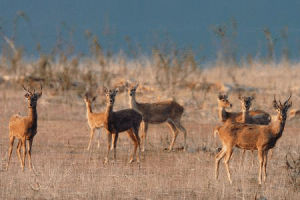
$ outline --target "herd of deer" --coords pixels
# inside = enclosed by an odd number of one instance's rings
[[[134,148],[130,158],[129,163],[133,162],[138,148],[139,151],[136,157],[138,163],[140,160],[140,152],[145,150],[148,124],[158,124],[166,122],[170,127],[172,135],[172,140],[168,149],[171,152],[179,131],[184,134],[184,149],[187,149],[186,140],[187,132],[181,123],[181,117],[185,109],[174,100],[154,103],[140,103],[136,101],[136,94],[138,85],[127,85],[130,109],[125,109],[117,111],[113,110],[115,99],[118,89],[111,89],[103,88],[106,95],[106,107],[105,112],[99,113],[93,113],[91,105],[95,98],[91,98],[86,94],[84,98],[86,106],[88,124],[90,128],[90,134],[89,143],[87,149],[89,150],[96,129],[104,128],[108,134],[107,149],[107,153],[105,159],[106,164],[109,160],[109,154],[112,149],[114,153],[114,160],[116,160],[116,147],[119,133],[126,131],[129,137],[133,142]],[[243,150],[242,158],[246,150],[258,151],[259,167],[258,183],[262,184],[262,170],[265,182],[267,174],[266,170],[268,151],[274,147],[277,141],[282,135],[287,117],[287,112],[293,103],[290,101],[291,95],[282,105],[281,101],[277,101],[274,95],[273,106],[278,113],[276,117],[271,117],[267,112],[260,110],[250,110],[251,104],[255,97],[250,97],[238,96],[242,106],[242,112],[235,113],[226,111],[226,108],[232,107],[227,95],[223,94],[219,94],[218,98],[219,118],[223,124],[218,126],[214,130],[214,136],[218,135],[222,143],[222,148],[215,158],[215,177],[217,180],[220,160],[225,157],[224,162],[229,182],[232,183],[229,167],[229,162],[235,146]],[[26,93],[25,97],[28,101],[28,116],[24,116],[16,115],[12,116],[9,122],[9,144],[7,168],[8,169],[15,138],[18,139],[17,150],[17,154],[20,161],[22,170],[24,171],[26,153],[28,152],[28,160],[30,169],[34,170],[31,160],[31,152],[33,139],[37,132],[37,121],[38,117],[36,108],[38,99],[42,96],[42,86],[39,92],[29,90],[23,86]],[[142,137],[143,141],[142,150],[140,147],[139,129],[141,124],[143,132]],[[21,146],[23,150],[23,155],[21,158]],[[98,147],[101,146],[98,139]],[[28,144],[26,152],[26,141]]]

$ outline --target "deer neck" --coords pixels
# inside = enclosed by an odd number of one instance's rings
[[[219,119],[222,121],[220,122],[225,122],[228,118],[228,113],[225,109],[224,107],[219,107],[219,112],[218,110]]]
[[[249,110],[244,110],[243,108],[242,113],[242,123],[247,123],[249,120]]]
[[[92,111],[91,104],[87,103],[86,103],[87,117],[92,113]]]
[[[37,117],[38,119],[37,114],[37,112],[36,107],[29,107],[28,110],[28,117],[31,121],[32,125],[35,126],[37,125]]]
[[[275,122],[272,123],[272,134],[276,137],[274,138],[279,139],[282,135],[285,125],[286,120],[278,118],[280,117],[278,116]]]
[[[135,95],[131,96],[130,97],[129,105],[131,109],[135,109],[133,110],[139,111],[138,107],[138,103],[136,101]]]
[[[106,118],[108,119],[111,115],[113,111],[113,105],[111,104],[107,104],[105,114]]]

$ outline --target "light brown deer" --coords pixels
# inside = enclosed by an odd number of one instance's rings
[[[117,111],[113,111],[114,101],[115,103],[115,97],[118,91],[117,89],[111,90],[104,88],[106,95],[106,109],[105,113],[104,126],[108,133],[108,149],[107,154],[105,159],[105,163],[107,163],[109,159],[110,146],[112,143],[112,148],[114,151],[114,160],[116,160],[116,146],[118,138],[118,133],[125,131],[128,133],[129,138],[133,141],[134,147],[129,163],[132,163],[136,154],[137,148],[139,148],[139,152],[136,158],[138,163],[140,160],[140,143],[139,130],[140,124],[142,120],[142,116],[139,113],[132,109],[126,109]]]
[[[279,100],[279,104],[276,100],[274,95],[273,107],[277,112],[277,118],[272,120],[272,122],[268,125],[247,124],[241,123],[227,123],[222,126],[218,129],[219,136],[223,146],[221,151],[216,155],[215,164],[215,178],[218,179],[219,161],[225,156],[224,164],[225,164],[227,175],[230,183],[232,183],[229,167],[229,163],[234,147],[249,150],[258,150],[259,168],[259,172],[258,181],[260,185],[262,182],[262,170],[264,174],[264,182],[265,182],[267,175],[266,171],[268,151],[273,148],[276,144],[277,140],[281,137],[284,129],[287,116],[288,109],[292,106],[292,102],[290,102],[291,94],[290,97],[282,104]]]
[[[142,151],[145,151],[147,131],[148,129],[148,124],[158,124],[162,123],[167,122],[172,132],[173,137],[169,147],[170,152],[173,148],[174,144],[178,134],[179,129],[184,135],[184,149],[187,149],[186,143],[186,139],[187,133],[186,129],[182,126],[181,122],[181,118],[184,111],[184,108],[175,101],[174,100],[154,103],[140,103],[136,101],[136,91],[138,84],[134,86],[128,87],[128,92],[130,100],[129,103],[130,107],[140,113],[143,117],[143,121],[142,125],[143,131],[143,144]]]
[[[258,113],[259,114],[251,116],[250,113],[249,115],[251,104],[252,106],[252,101],[255,99],[254,96],[241,96],[240,94],[239,98],[242,108],[242,118],[240,122],[242,123],[253,124],[268,125],[271,121],[271,116],[267,113],[264,111],[258,110],[260,111],[254,111]],[[246,150],[244,148],[242,155],[242,163],[240,164],[243,164],[244,156]],[[254,154],[252,149],[252,165],[253,167],[254,158]],[[270,152],[271,154],[271,149]]]
[[[19,140],[17,147],[17,154],[20,161],[22,170],[24,171],[26,152],[26,141],[28,141],[28,149],[27,147],[29,165],[31,170],[33,170],[33,166],[31,162],[31,154],[33,139],[37,132],[37,121],[38,117],[36,108],[38,99],[42,96],[42,85],[39,92],[35,92],[35,90],[31,91],[27,89],[23,86],[23,88],[26,92],[25,97],[28,101],[28,115],[26,116],[15,115],[10,118],[9,125],[9,144],[10,144],[8,152],[8,158],[7,169],[8,169],[12,152],[14,142],[15,138]],[[23,156],[21,159],[21,145],[23,150]]]
[[[91,104],[95,101],[96,97],[94,97],[91,99],[90,100],[87,94],[86,94],[84,98],[84,99],[86,106],[87,111],[86,116],[87,116],[88,124],[90,128],[90,136],[89,143],[87,149],[88,151],[90,148],[91,144],[94,134],[96,130],[104,127],[105,112],[99,113],[93,113]],[[100,131],[99,129],[98,142],[98,149],[100,146]]]

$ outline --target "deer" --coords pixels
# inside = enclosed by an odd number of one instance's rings
[[[267,125],[269,124],[271,120],[271,116],[267,113],[264,111],[258,110],[260,111],[254,111],[258,114],[252,116],[248,113],[251,111],[249,111],[252,104],[252,101],[256,98],[253,96],[243,96],[239,95],[238,99],[240,100],[242,108],[242,117],[240,123],[254,124]],[[254,164],[254,153],[252,149],[252,167]],[[243,164],[244,156],[246,150],[243,150],[242,157],[242,163],[240,164]],[[272,152],[272,150],[270,150],[270,155]]]
[[[10,118],[9,123],[9,147],[8,154],[7,171],[9,166],[9,165],[13,148],[14,140],[18,138],[17,154],[21,164],[22,171],[24,171],[25,164],[26,150],[26,140],[28,143],[27,150],[28,154],[28,158],[30,170],[34,170],[31,160],[31,155],[33,140],[37,132],[37,122],[38,118],[37,111],[37,103],[39,99],[42,95],[42,84],[40,87],[40,91],[35,93],[35,89],[31,91],[23,86],[22,87],[26,93],[25,96],[28,102],[28,115],[26,116],[14,115]],[[21,159],[21,145],[23,152],[23,156]]]
[[[93,97],[91,100],[88,96],[88,94],[85,94],[84,99],[84,101],[86,105],[86,115],[89,127],[90,127],[90,136],[88,145],[87,150],[91,149],[90,148],[93,137],[96,130],[104,127],[104,122],[105,114],[104,112],[98,113],[94,113],[92,110],[92,108],[91,103],[95,101],[96,97]],[[99,129],[98,144],[98,149],[100,146],[100,131]]]
[[[142,119],[142,115],[133,109],[126,109],[117,111],[113,111],[114,101],[115,103],[115,97],[119,89],[110,90],[104,87],[104,91],[106,95],[106,107],[104,121],[104,127],[107,131],[108,135],[108,141],[107,152],[104,163],[108,163],[109,159],[109,154],[111,147],[114,152],[114,162],[116,159],[116,147],[119,133],[126,131],[129,137],[133,142],[134,148],[130,158],[129,163],[132,163],[136,154],[137,148],[139,149],[139,153],[137,154],[136,159],[139,164],[140,160],[140,143],[139,130]],[[112,147],[110,146],[112,143]]]
[[[187,133],[186,129],[182,126],[181,122],[181,118],[185,108],[178,104],[175,100],[167,101],[152,103],[141,103],[136,101],[136,91],[139,85],[138,83],[134,86],[128,86],[127,84],[129,99],[129,106],[133,109],[140,113],[143,117],[142,126],[143,133],[142,137],[143,141],[142,152],[146,151],[145,150],[147,133],[148,129],[148,124],[156,124],[167,123],[171,131],[173,137],[168,149],[169,152],[172,151],[174,144],[178,134],[179,129],[184,135],[184,145],[183,149],[185,150],[187,149],[186,140]]]
[[[290,100],[291,94],[286,101],[282,105],[281,100],[277,101],[274,94],[273,107],[277,112],[276,118],[272,118],[271,123],[267,125],[249,124],[235,122],[231,123],[227,123],[219,127],[218,130],[219,136],[222,143],[222,148],[220,152],[216,155],[215,160],[215,179],[218,180],[219,163],[222,158],[225,158],[224,163],[226,170],[228,179],[231,185],[232,183],[231,176],[229,168],[229,163],[234,147],[235,147],[247,150],[258,150],[259,169],[258,178],[258,182],[261,186],[262,182],[262,175],[264,183],[266,181],[267,173],[266,169],[268,157],[268,151],[275,147],[276,143],[281,137],[283,133],[287,117],[287,113],[288,109],[292,106],[292,102]]]

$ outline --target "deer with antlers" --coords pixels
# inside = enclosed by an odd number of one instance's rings
[[[9,144],[10,144],[8,152],[8,158],[7,169],[8,169],[12,152],[14,142],[15,138],[19,140],[17,147],[17,154],[20,161],[22,170],[24,171],[26,152],[26,141],[28,141],[28,145],[27,147],[29,166],[31,170],[33,170],[33,166],[31,162],[31,155],[33,139],[37,132],[37,121],[38,117],[36,108],[38,99],[42,96],[42,85],[40,88],[40,92],[35,92],[35,90],[31,91],[23,86],[23,88],[26,92],[25,97],[28,101],[28,115],[26,116],[15,115],[10,118],[9,125]],[[23,150],[23,156],[21,159],[21,145]]]
[[[116,147],[119,133],[125,131],[128,133],[129,138],[133,141],[134,147],[129,163],[132,163],[136,154],[137,148],[139,149],[139,152],[136,158],[138,163],[140,161],[140,143],[139,130],[140,124],[142,120],[142,116],[139,113],[132,109],[126,109],[117,111],[113,111],[114,101],[115,103],[115,97],[119,89],[109,90],[104,88],[106,95],[106,108],[104,120],[104,126],[108,133],[108,145],[107,154],[105,159],[105,163],[107,163],[109,159],[109,154],[112,143],[112,148],[114,151],[114,160],[116,160]]]
[[[90,128],[90,136],[89,143],[87,149],[88,150],[90,149],[91,143],[94,136],[94,134],[96,130],[101,128],[104,127],[105,112],[99,113],[94,113],[92,110],[92,108],[91,103],[95,101],[96,97],[94,97],[91,99],[89,98],[87,94],[86,93],[84,99],[86,106],[87,113],[86,111],[86,113],[88,124]],[[98,144],[98,149],[100,146],[100,131],[99,129]]]
[[[273,148],[276,144],[277,140],[281,137],[284,129],[287,116],[288,109],[292,106],[292,102],[290,102],[291,94],[288,99],[283,103],[277,101],[274,95],[273,106],[276,111],[277,111],[277,115],[276,119],[272,119],[271,123],[267,125],[248,124],[235,122],[231,123],[227,123],[220,127],[218,129],[219,136],[222,143],[222,150],[216,155],[215,164],[215,178],[218,179],[219,161],[225,156],[224,164],[225,164],[227,175],[230,183],[232,183],[229,167],[229,163],[234,147],[236,147],[247,150],[258,150],[259,168],[259,172],[258,181],[260,185],[262,182],[262,170],[264,174],[263,177],[265,182],[267,176],[266,169],[267,163],[268,151]]]
[[[162,123],[167,122],[172,132],[173,137],[169,147],[170,152],[173,148],[174,144],[178,134],[179,129],[184,135],[184,149],[187,149],[186,143],[186,139],[187,133],[186,129],[182,126],[181,122],[181,118],[184,111],[184,108],[175,101],[174,100],[170,101],[159,102],[153,103],[140,103],[136,101],[136,89],[138,88],[138,84],[134,86],[128,87],[128,94],[130,99],[129,103],[130,107],[140,113],[143,117],[143,121],[142,125],[143,131],[143,144],[142,151],[146,150],[145,149],[147,132],[148,128],[148,124],[158,124]]]

